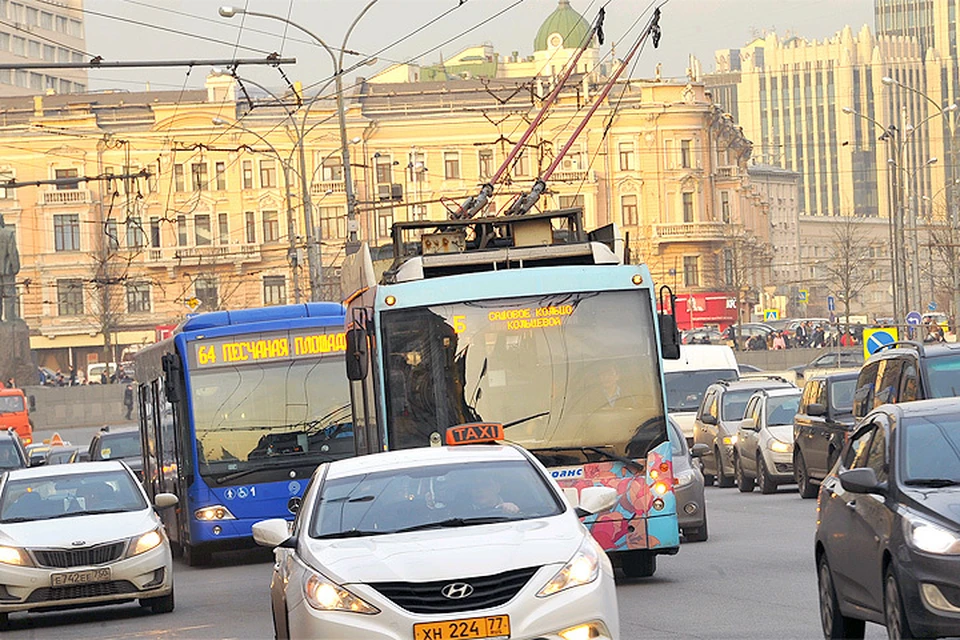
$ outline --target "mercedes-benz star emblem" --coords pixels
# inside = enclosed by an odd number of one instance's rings
[[[462,599],[470,596],[474,592],[474,588],[468,583],[459,582],[457,583],[452,583],[447,585],[441,590],[441,594],[448,599]]]

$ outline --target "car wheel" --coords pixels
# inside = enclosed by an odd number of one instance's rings
[[[645,551],[632,551],[622,554],[621,567],[625,575],[629,577],[650,577],[654,575],[657,566],[656,555]]]
[[[715,449],[714,451],[716,462],[717,482],[717,486],[723,488],[728,488],[734,486],[734,477],[727,475],[723,468],[723,464],[719,449]]]
[[[5,612],[0,612],[0,630],[6,630],[9,626],[9,613]]]
[[[755,479],[745,475],[739,456],[735,456],[734,465],[738,490],[742,493],[749,493],[753,491],[755,484]]]
[[[817,486],[812,483],[808,474],[803,455],[798,453],[795,460],[795,478],[798,485],[799,491],[801,498],[808,499],[816,497],[817,493]]]
[[[183,544],[183,557],[184,561],[187,565],[192,567],[201,566],[209,563],[211,558],[211,554],[208,550],[189,544]]]
[[[770,477],[765,464],[762,454],[758,454],[757,461],[757,485],[762,494],[768,495],[776,492],[777,486],[775,482]]]
[[[172,589],[169,595],[152,598],[140,599],[140,605],[146,608],[150,608],[154,614],[158,614],[169,613],[173,611],[175,606],[175,601],[174,592]]]
[[[715,477],[713,474],[709,474],[703,473],[704,482],[704,486],[713,486],[715,482]]]
[[[686,529],[684,531],[684,537],[686,542],[705,542],[708,538],[708,528],[706,519],[705,519],[702,526],[696,528]]]
[[[903,603],[895,573],[892,564],[886,568],[884,584],[884,617],[889,640],[900,640],[913,637],[910,631],[904,608]]]
[[[841,613],[838,601],[832,580],[832,576],[824,552],[818,562],[818,585],[820,616],[824,639],[863,639],[865,634],[865,621],[847,617]]]

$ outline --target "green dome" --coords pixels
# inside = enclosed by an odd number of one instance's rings
[[[569,0],[559,0],[559,6],[547,18],[541,26],[535,38],[534,51],[547,51],[550,47],[549,39],[552,34],[559,34],[562,39],[561,47],[571,49],[579,47],[591,29],[590,24],[575,10],[570,5]]]

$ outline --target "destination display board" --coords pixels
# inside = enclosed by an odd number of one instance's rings
[[[340,327],[331,327],[327,330],[321,329],[313,329],[309,331],[287,331],[252,334],[216,339],[192,341],[189,354],[190,364],[193,368],[205,369],[213,367],[230,366],[333,355],[346,352],[346,336]]]

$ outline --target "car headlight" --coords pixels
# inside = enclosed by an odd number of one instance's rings
[[[138,537],[133,539],[133,542],[130,547],[129,556],[135,556],[153,549],[163,543],[163,536],[159,529],[155,529]]]
[[[724,436],[722,439],[722,443],[727,446],[731,446],[736,445],[738,438],[736,434],[728,436]]]
[[[370,615],[380,613],[379,609],[363,600],[346,589],[332,582],[317,574],[312,574],[304,585],[304,591],[305,599],[311,607],[323,611],[339,611],[352,612]]]
[[[211,506],[202,508],[195,511],[194,515],[197,520],[204,521],[229,520],[235,519],[235,517],[225,506],[219,505],[213,505]]]
[[[19,566],[32,566],[33,564],[25,550],[14,547],[0,546],[0,563]]]
[[[905,538],[910,546],[920,551],[940,555],[960,555],[960,536],[956,533],[925,520],[917,518],[904,517],[903,523]]]
[[[588,584],[594,581],[598,578],[600,570],[600,551],[597,544],[592,537],[588,536],[574,555],[558,573],[538,592],[537,597],[545,597],[573,587]]]
[[[676,486],[681,487],[690,484],[694,480],[695,476],[695,471],[692,469],[688,469],[678,473],[674,477]]]
[[[786,443],[772,438],[768,444],[768,448],[772,451],[778,453],[787,453],[791,452],[793,447],[791,443]]]

